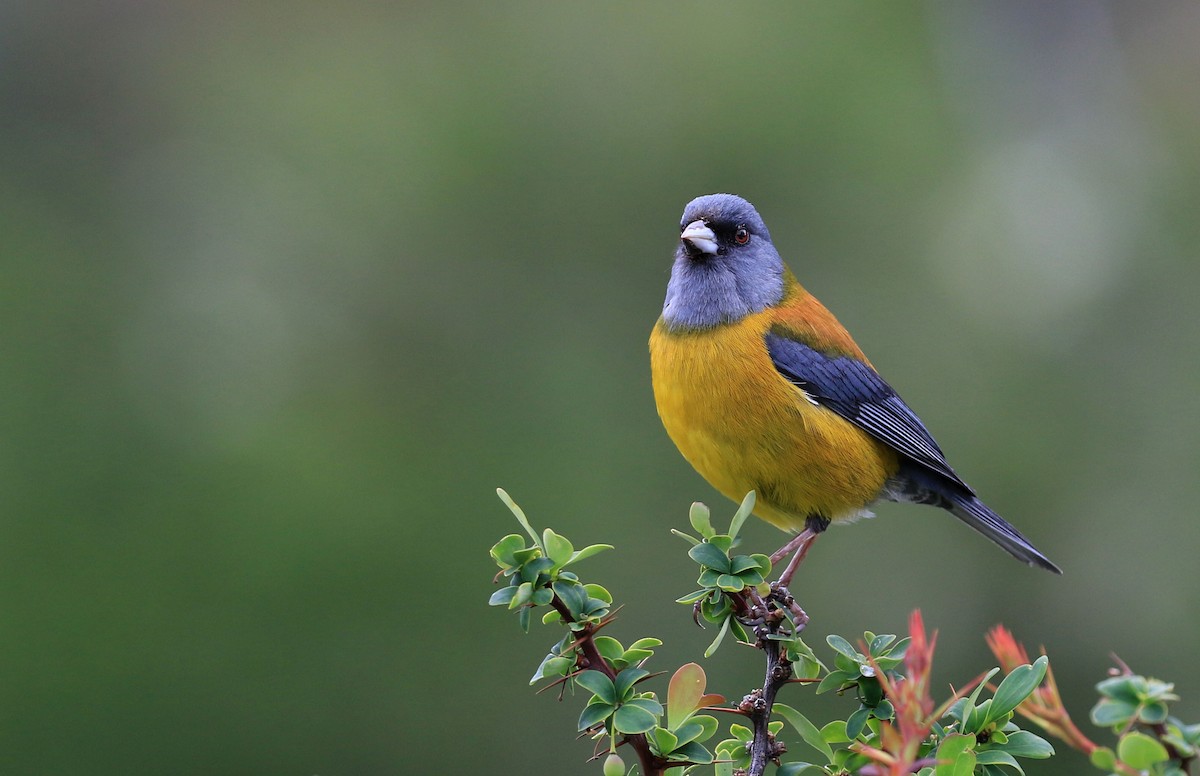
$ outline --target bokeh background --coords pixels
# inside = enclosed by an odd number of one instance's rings
[[[1022,566],[940,511],[884,504],[876,520],[830,531],[807,562],[797,586],[813,618],[810,636],[900,631],[915,606],[940,630],[939,680],[960,683],[992,663],[981,635],[997,621],[1048,650],[1081,725],[1114,651],[1140,671],[1179,681],[1181,717],[1200,720],[1200,680],[1190,666],[1200,634],[1200,314],[1200,5],[1191,2],[642,4],[53,2],[9,0],[0,9],[0,773],[174,774],[599,773],[573,734],[578,704],[535,695],[525,683],[557,632],[521,634],[512,615],[485,607],[493,572],[486,549],[517,526],[493,493],[504,485],[535,520],[583,543],[618,545],[580,569],[628,604],[612,634],[665,639],[652,668],[699,660],[709,638],[672,599],[691,590],[695,569],[669,527],[685,527],[689,502],[704,499],[723,522],[734,509],[687,467],[661,429],[652,403],[645,340],[660,307],[683,204],[698,194],[731,190],[756,202],[795,273],[837,313],[979,491],[1067,571],[1061,579]],[[715,691],[738,697],[761,680],[758,656],[729,646],[706,663]],[[787,701],[828,720],[846,703],[799,693]],[[1030,773],[1085,773],[1084,761],[1068,751]],[[746,534],[754,549],[773,550],[784,537],[757,521]]]

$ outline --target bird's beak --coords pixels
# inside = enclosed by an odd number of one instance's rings
[[[707,254],[718,254],[718,246],[715,233],[707,226],[703,220],[696,220],[687,225],[683,230],[680,236],[681,240],[686,241],[695,248]]]

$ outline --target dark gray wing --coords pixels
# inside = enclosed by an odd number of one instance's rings
[[[766,346],[776,369],[818,404],[829,409],[898,452],[912,462],[947,479],[973,493],[948,464],[940,448],[918,417],[886,382],[867,364],[851,357],[826,355],[803,343],[774,332],[766,334]]]

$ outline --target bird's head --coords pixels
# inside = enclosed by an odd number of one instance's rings
[[[784,292],[784,265],[759,214],[748,201],[732,194],[711,194],[694,199],[685,208],[680,226],[681,232],[663,311],[663,319],[671,329],[704,329],[735,321],[779,302]]]

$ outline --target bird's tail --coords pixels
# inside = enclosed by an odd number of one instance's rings
[[[993,541],[1016,558],[1032,566],[1036,566],[1061,575],[1061,569],[1038,550],[1016,529],[972,494],[956,494],[948,495],[946,508],[958,518]]]

